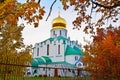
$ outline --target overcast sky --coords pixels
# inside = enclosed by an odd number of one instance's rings
[[[60,0],[57,0],[57,4],[56,2],[55,5],[53,7],[51,15],[48,20],[49,21],[45,21],[47,17],[48,13],[50,9],[50,7],[52,3],[54,0],[41,0],[41,5],[44,6],[45,6],[46,13],[45,14],[43,20],[41,20],[38,28],[35,28],[31,25],[26,24],[26,26],[23,31],[24,44],[25,43],[27,45],[31,45],[29,44],[35,45],[33,44],[38,43],[50,37],[50,31],[52,28],[51,23],[54,18],[58,17],[58,7],[60,7],[60,13],[61,17],[62,17],[66,20],[67,24],[67,28],[66,28],[68,31],[68,36],[69,36],[71,40],[76,40],[74,41],[79,40],[77,41],[83,45],[85,44],[85,43],[83,39],[84,36],[87,40],[88,38],[89,40],[88,35],[85,34],[82,30],[83,29],[79,30],[73,30],[73,28],[72,21],[76,18],[76,14],[72,7],[70,8],[66,11],[62,9],[62,6],[60,2],[58,1]],[[23,2],[26,0],[19,0],[17,1]],[[20,20],[20,23],[25,21]]]

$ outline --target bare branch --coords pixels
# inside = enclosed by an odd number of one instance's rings
[[[120,3],[119,1],[118,4],[117,3],[112,6],[106,6],[93,1],[94,0],[91,0],[92,3],[98,6],[108,9],[116,8],[116,7],[120,6],[119,2]]]
[[[38,0],[38,5],[41,1],[42,0]]]
[[[50,8],[49,14],[48,15],[46,19],[46,22],[51,14],[52,8],[55,3],[57,0],[55,0],[52,4]]]

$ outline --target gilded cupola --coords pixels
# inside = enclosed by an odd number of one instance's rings
[[[62,18],[59,14],[58,17],[54,19],[53,18],[52,24],[52,28],[55,29],[61,29],[61,28],[65,29],[66,27],[66,22],[64,18]]]

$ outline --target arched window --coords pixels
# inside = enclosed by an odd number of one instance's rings
[[[55,35],[55,31],[53,31],[53,35]]]
[[[58,54],[60,54],[60,45],[58,45]]]
[[[47,46],[47,55],[49,55],[49,43]]]
[[[61,29],[60,31],[60,37],[61,35]]]
[[[37,48],[37,56],[39,56],[39,48]]]

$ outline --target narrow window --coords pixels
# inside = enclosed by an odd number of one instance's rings
[[[53,31],[53,35],[55,35],[55,31]]]
[[[78,56],[75,56],[75,60],[78,60]]]
[[[47,55],[49,55],[49,43],[47,46]]]
[[[58,54],[60,54],[60,45],[58,45]]]
[[[37,48],[37,56],[39,56],[39,48]]]
[[[60,31],[60,37],[61,35],[61,29]]]

